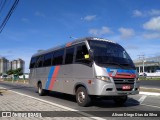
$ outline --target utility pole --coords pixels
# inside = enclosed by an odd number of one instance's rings
[[[137,55],[139,56],[139,60],[141,60],[143,65],[142,64],[143,68],[143,74],[144,72],[144,66],[145,68],[144,64],[145,60],[145,55]],[[139,68],[139,73],[140,71],[140,66]]]

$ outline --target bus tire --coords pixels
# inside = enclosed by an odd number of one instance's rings
[[[87,92],[86,88],[82,87],[79,87],[76,92],[76,100],[79,106],[80,106],[84,107],[89,106],[90,102],[91,104],[91,99]]]
[[[114,102],[118,105],[122,105],[127,101],[128,97],[127,94],[126,96],[122,96],[114,98]]]
[[[45,91],[46,90],[42,89],[42,83],[38,83],[38,92],[39,96],[44,96],[45,95]]]

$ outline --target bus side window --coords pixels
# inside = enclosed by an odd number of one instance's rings
[[[37,62],[38,62],[37,65],[37,67],[43,67],[43,64],[44,56],[40,56]]]
[[[86,60],[85,56],[88,55],[89,55],[88,50],[85,44],[83,44],[78,46],[77,45],[76,53],[76,57],[75,61],[78,62],[87,63],[90,61]]]
[[[62,50],[55,51],[53,57],[52,65],[62,65],[63,61],[64,49],[60,49]]]
[[[38,58],[34,57],[31,59],[30,68],[34,68],[36,63],[36,59]]]
[[[51,66],[52,54],[53,53],[47,53],[49,54],[45,54],[44,57],[44,61],[43,65],[44,67]]]
[[[65,60],[65,64],[69,64],[73,63],[74,49],[74,47],[70,48],[66,48],[66,53]]]

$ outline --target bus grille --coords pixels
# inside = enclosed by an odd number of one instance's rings
[[[134,87],[134,83],[135,79],[133,78],[126,78],[128,79],[124,78],[123,79],[121,78],[116,78],[112,79],[114,80],[116,87],[117,91],[131,91]],[[130,85],[131,87],[131,89],[125,90],[122,89],[123,84],[124,85]]]

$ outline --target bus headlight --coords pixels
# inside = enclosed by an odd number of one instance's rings
[[[108,82],[111,82],[110,78],[106,76],[96,76],[97,79]]]

